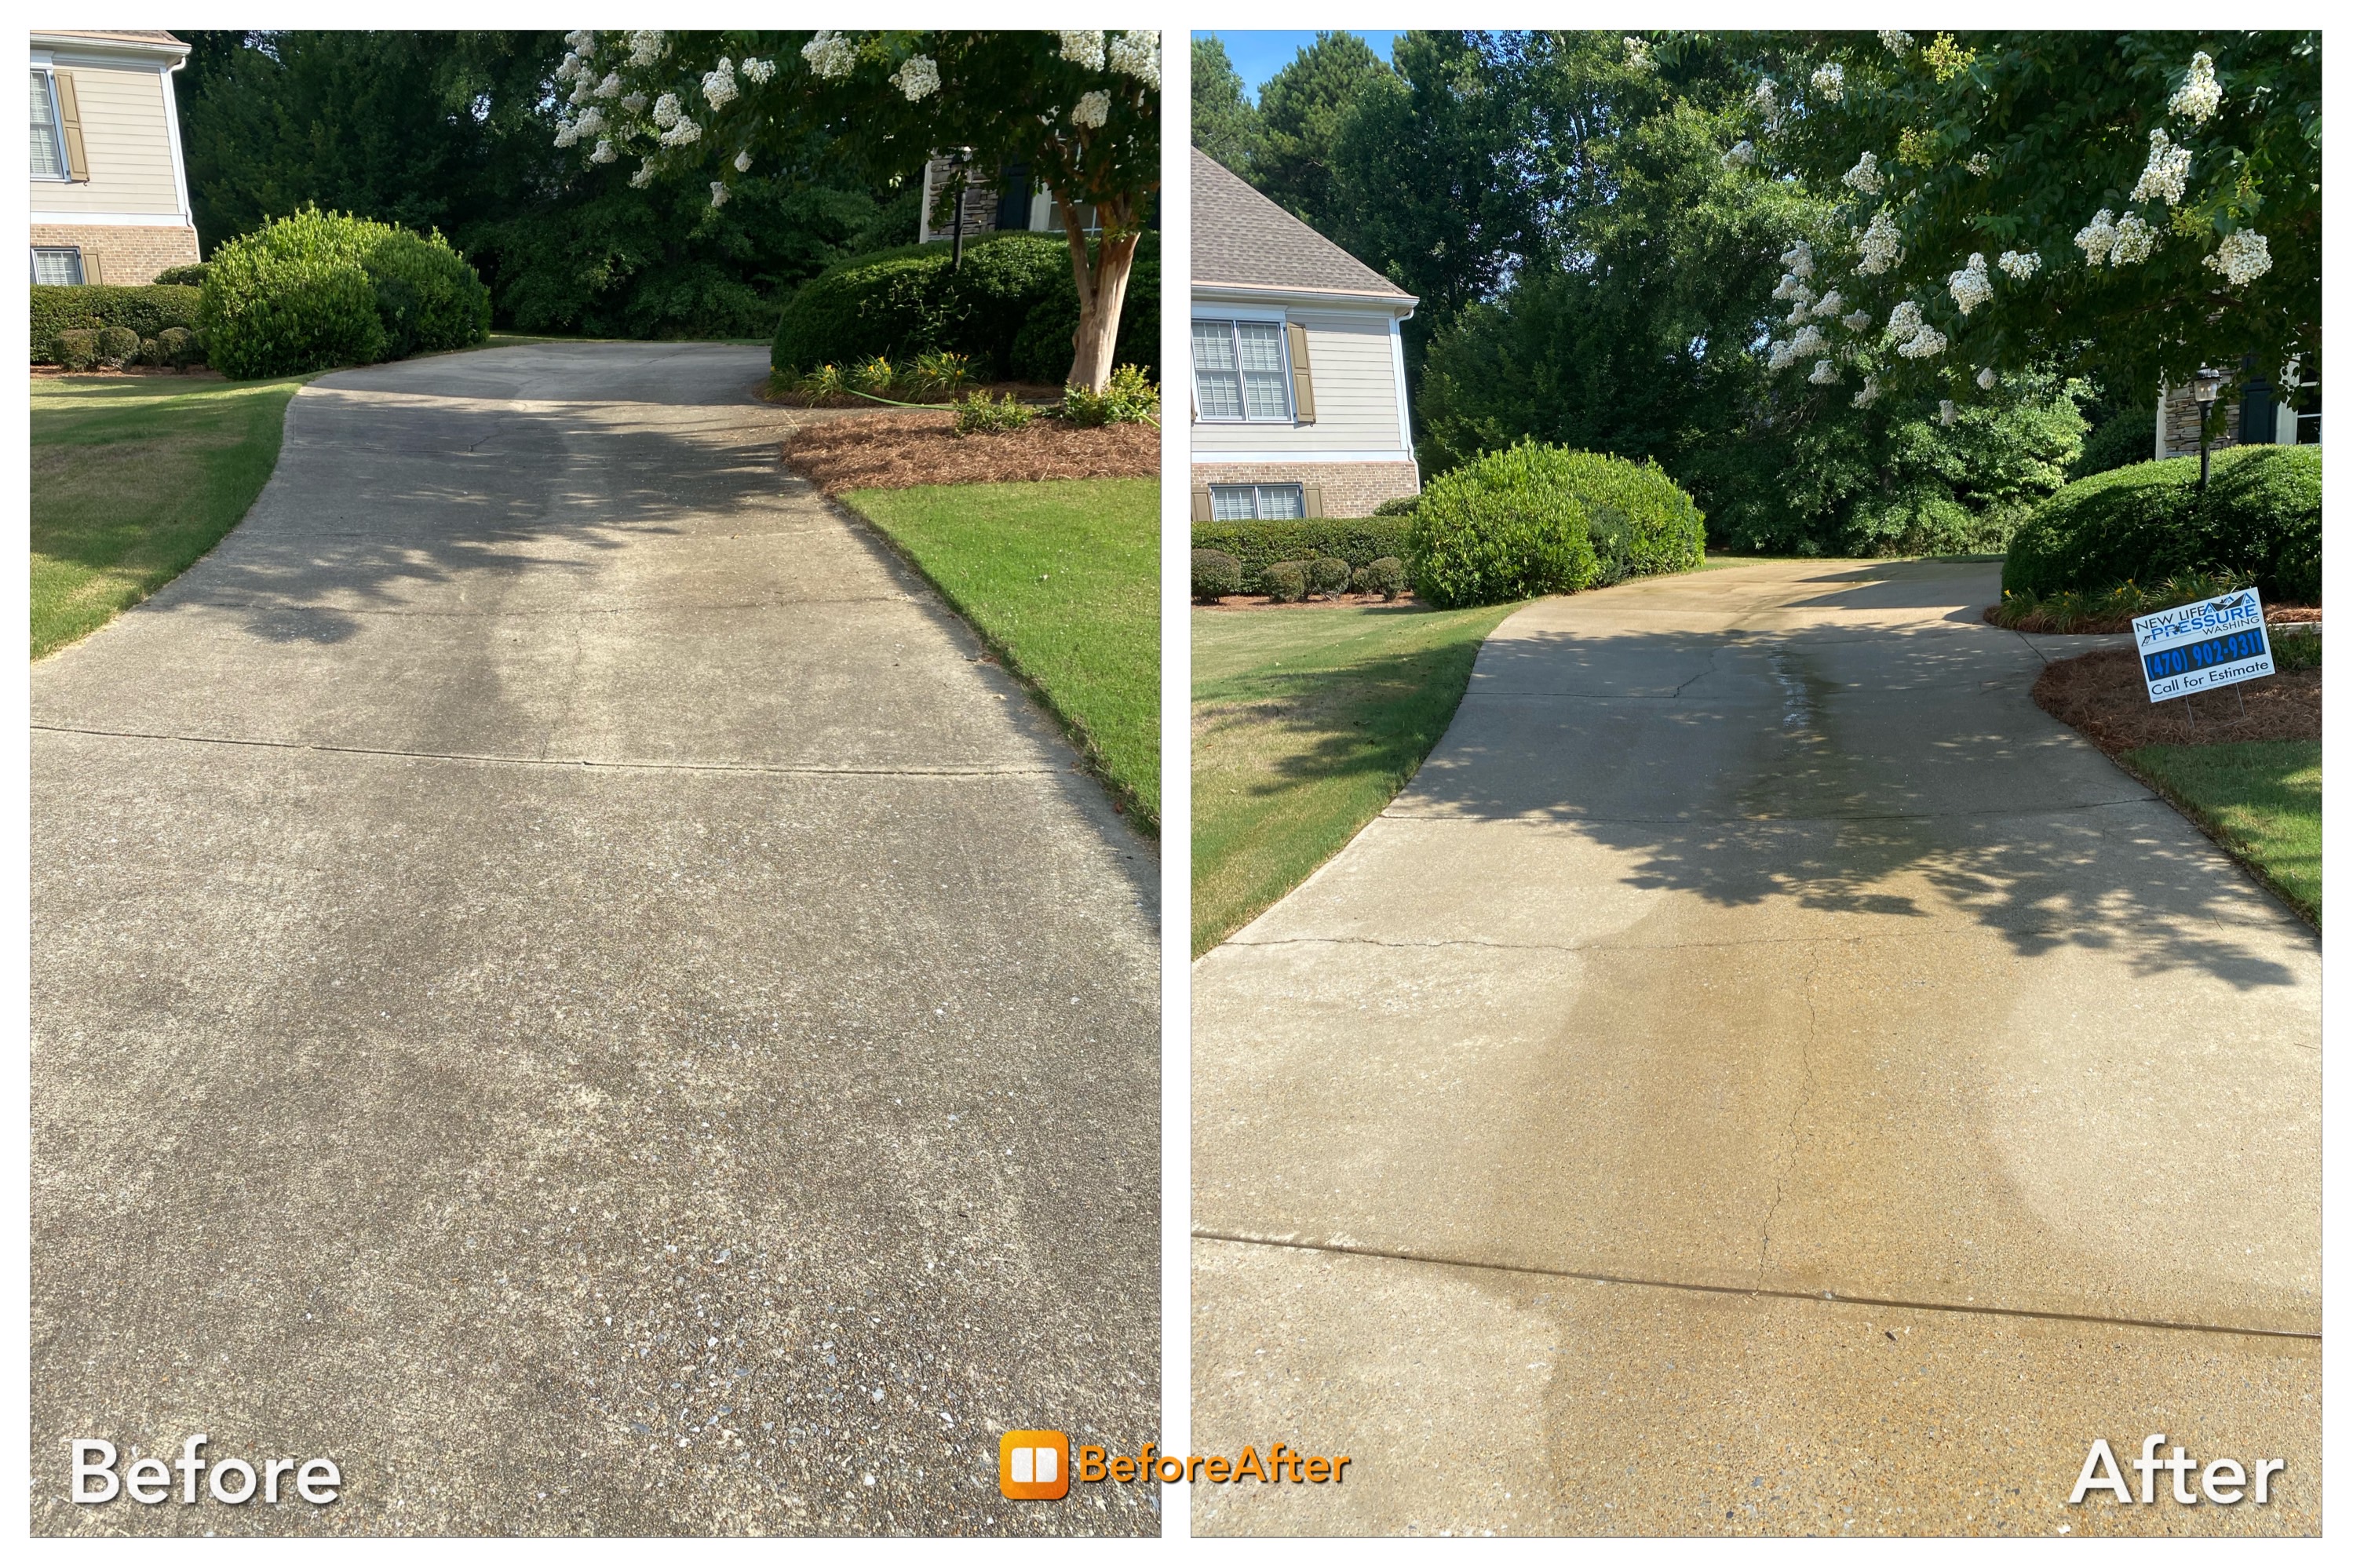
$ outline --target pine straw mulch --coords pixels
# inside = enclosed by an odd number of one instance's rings
[[[1336,606],[1388,606],[1405,608],[1419,607],[1409,589],[1394,599],[1385,599],[1381,595],[1347,593],[1327,595],[1319,594],[1310,599],[1289,602],[1279,601],[1266,595],[1242,595],[1223,596],[1212,601],[1195,600],[1196,607],[1226,610],[1284,610],[1322,608]]]
[[[1040,416],[1021,430],[955,437],[951,413],[925,411],[884,412],[826,419],[797,429],[783,444],[786,466],[819,485],[828,496],[860,488],[893,489],[929,485],[1121,478],[1156,479],[1161,471],[1160,431],[1153,426],[1130,424],[1083,428]]]
[[[2137,654],[2131,648],[2105,648],[2049,665],[2031,690],[2038,706],[2085,735],[2110,755],[2151,744],[2198,745],[2274,740],[2316,740],[2321,737],[2322,691],[2320,668],[2284,669],[2273,676],[2189,699],[2196,706],[2194,727],[2182,700],[2149,702]]]
[[[2131,632],[2132,613],[2084,617],[2063,626],[2041,609],[2031,612],[2009,626],[1998,618],[2001,605],[1987,605],[1982,617],[1989,624],[2027,634],[2102,635]],[[2266,605],[2263,611],[2267,624],[2291,624],[2322,620],[2321,607],[2289,605]]]

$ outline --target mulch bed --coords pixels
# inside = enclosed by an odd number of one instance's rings
[[[763,401],[785,406],[810,408],[820,407],[881,411],[884,405],[850,394],[829,397],[809,397],[787,387],[778,387],[772,382],[763,384],[757,394]],[[1063,389],[1029,383],[1005,382],[985,384],[969,384],[956,395],[961,397],[976,391],[994,397],[1008,395],[1037,406],[1060,403]],[[946,395],[926,396],[908,395],[894,397],[896,402],[933,404],[944,407],[950,400]]]
[[[2031,689],[2035,701],[2047,712],[2079,731],[2110,755],[2151,744],[2196,745],[2279,740],[2318,740],[2321,735],[2321,668],[2285,669],[2273,676],[2190,699],[2197,705],[2194,727],[2181,699],[2150,703],[2137,653],[2131,648],[2107,648],[2051,664]]]
[[[892,489],[929,485],[1121,478],[1156,479],[1161,471],[1160,430],[1148,425],[1117,425],[1086,429],[1041,416],[1021,430],[956,437],[950,413],[924,410],[847,416],[811,424],[789,436],[783,447],[784,460],[793,470],[815,481],[828,495],[863,488]]]
[[[1342,605],[1380,605],[1385,604],[1401,607],[1413,607],[1417,602],[1409,590],[1392,601],[1376,594],[1362,595],[1348,593],[1333,595],[1318,595],[1309,600],[1282,602],[1264,595],[1228,595],[1210,602],[1195,601],[1197,607],[1233,610],[1277,610],[1307,609]]]
[[[2086,618],[2063,629],[2040,610],[2025,616],[2008,628],[2030,634],[2065,635],[2101,635],[2130,632],[2132,616],[2126,615]],[[2321,607],[2287,605],[2268,605],[2264,606],[2265,622],[2279,624],[2317,622],[2323,618]],[[1996,617],[2000,605],[1987,606],[1982,616],[1989,624],[2002,625]]]

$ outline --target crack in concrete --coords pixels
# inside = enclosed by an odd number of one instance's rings
[[[1810,1291],[1688,1281],[1535,1265],[1513,1264],[1357,1245],[1260,1237],[1196,1228],[1189,1234],[1196,1240],[1377,1258],[1399,1262],[1717,1295],[1873,1307],[1978,1316],[2062,1321],[2179,1331],[2320,1342],[2321,1331],[2060,1310],[1848,1294],[1832,1290]]]
[[[1820,1016],[1814,990],[1821,962],[1819,948],[1810,954],[1803,987],[1809,1016],[1809,1027],[1799,1041],[1799,1085],[1784,1137],[1787,1144],[1783,1167],[1761,1225],[1756,1275],[1757,1286],[1761,1289],[1767,1275],[1773,1224],[1786,1194],[1789,1171],[1797,1164],[1800,1121],[1812,1093],[1811,1049],[1820,1027]]]

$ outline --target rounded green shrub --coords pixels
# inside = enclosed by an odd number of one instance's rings
[[[161,270],[153,280],[153,285],[201,288],[208,270],[206,264],[195,263],[172,267]]]
[[[1198,601],[1211,601],[1242,592],[1242,565],[1235,556],[1221,551],[1197,549],[1191,552],[1191,582],[1193,597]]]
[[[1582,589],[1594,582],[1599,567],[1589,537],[1588,506],[1576,495],[1566,449],[1526,443],[1482,455],[1427,484],[1409,531],[1409,570],[1416,594],[1424,602],[1440,608],[1466,607]]]
[[[1419,497],[1416,496],[1396,497],[1381,501],[1374,508],[1372,515],[1377,517],[1411,516],[1419,504]]]
[[[2001,582],[2005,592],[2044,596],[2065,591],[2103,591],[2126,583],[2148,583],[2188,573],[2239,574],[2276,601],[2317,603],[2321,593],[2321,462],[2319,447],[2255,446],[2213,453],[2211,480],[2202,494],[2198,488],[2199,462],[2194,456],[2132,465],[2071,483],[2044,500],[2011,539]]]
[[[1352,577],[1351,585],[1354,591],[1361,595],[1377,594],[1387,600],[1396,600],[1408,584],[1404,563],[1397,557],[1382,557],[1356,569]]]
[[[1306,563],[1310,592],[1329,595],[1345,593],[1353,575],[1348,563],[1345,559],[1330,556],[1322,556]]]
[[[234,380],[284,375],[465,346],[487,337],[490,295],[474,271],[438,233],[422,236],[388,225],[311,207],[222,246],[208,264],[196,322],[211,363]]]
[[[1286,603],[1303,601],[1309,592],[1309,578],[1306,563],[1292,561],[1273,563],[1261,569],[1259,575],[1261,591],[1278,602]]]
[[[438,232],[421,236],[405,228],[374,226],[382,231],[363,254],[362,265],[374,287],[385,336],[385,359],[469,347],[486,339],[491,321],[491,293],[475,271]]]
[[[130,327],[108,326],[99,330],[97,336],[97,352],[99,362],[107,367],[119,369],[135,363],[138,358],[142,342],[140,334]]]
[[[99,363],[99,331],[94,329],[69,329],[53,333],[48,349],[50,361],[69,372],[86,372],[96,368]]]
[[[1582,451],[1560,451],[1552,465],[1572,493],[1588,507],[1593,542],[1602,566],[1620,578],[1693,570],[1704,563],[1705,517],[1694,500],[1652,460],[1638,462],[1609,454]],[[1604,557],[1602,535],[1608,535],[1608,551]]]
[[[182,327],[164,328],[155,338],[159,357],[156,362],[180,371],[203,363],[204,355],[200,342],[193,331]]]

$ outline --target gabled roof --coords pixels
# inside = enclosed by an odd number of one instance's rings
[[[189,50],[185,42],[167,31],[154,30],[113,30],[35,29],[32,36],[37,44],[79,44],[167,53],[178,57],[185,57]]]
[[[1410,306],[1419,300],[1281,207],[1197,148],[1192,151],[1192,268],[1194,285],[1226,285],[1264,289],[1377,297]]]

